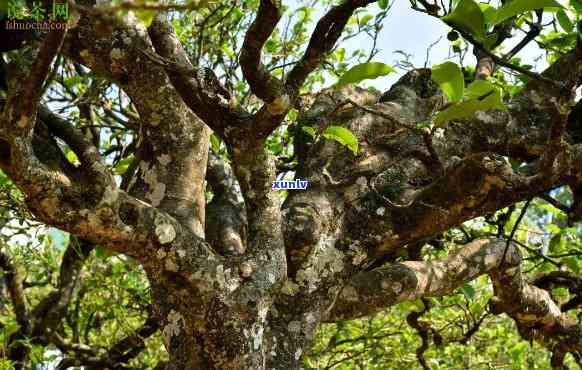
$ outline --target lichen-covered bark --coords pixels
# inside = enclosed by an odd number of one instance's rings
[[[582,173],[582,145],[575,129],[580,115],[566,114],[549,101],[564,101],[564,92],[533,82],[508,104],[508,110],[483,112],[430,133],[417,127],[417,123],[427,121],[446,102],[426,68],[410,72],[383,95],[350,86],[337,90],[326,90],[304,100],[295,137],[298,155],[297,177],[310,181],[308,190],[290,194],[283,204],[270,186],[276,175],[275,160],[263,144],[296,101],[299,87],[334,44],[353,11],[371,1],[345,1],[332,9],[316,26],[326,34],[314,34],[305,54],[286,81],[274,80],[264,69],[255,75],[248,65],[260,62],[260,48],[266,37],[258,22],[266,16],[268,34],[276,22],[279,3],[264,0],[254,29],[261,31],[257,41],[248,33],[243,59],[245,75],[265,105],[255,115],[228,104],[219,90],[211,91],[192,73],[192,66],[168,23],[158,16],[148,31],[132,17],[114,22],[97,11],[80,8],[82,18],[65,39],[63,54],[115,83],[127,94],[139,113],[137,171],[126,192],[120,189],[93,144],[66,121],[50,112],[30,90],[42,84],[55,54],[46,50],[63,40],[54,35],[46,39],[32,65],[13,66],[21,71],[10,76],[9,97],[0,120],[0,166],[25,193],[30,209],[41,221],[61,228],[87,241],[133,257],[143,265],[151,284],[153,300],[151,323],[144,331],[159,327],[171,359],[167,369],[299,369],[318,323],[367,315],[402,301],[447,294],[478,276],[489,273],[495,285],[494,311],[512,316],[524,337],[543,341],[554,353],[556,368],[566,352],[580,351],[580,326],[566,316],[544,290],[526,283],[519,269],[520,257],[516,248],[498,240],[478,240],[443,259],[429,262],[414,260],[391,265],[397,252],[405,256],[410,245],[417,245],[466,220],[483,215],[564,184],[579,190]],[[361,144],[357,156],[332,140],[312,140],[300,128],[307,125],[321,131],[331,122],[351,129]],[[562,81],[581,66],[574,52],[560,59],[545,75]],[[223,138],[230,152],[230,166],[208,153],[210,127]],[[18,272],[12,271],[11,292],[22,323],[29,319],[28,303],[20,298]],[[78,156],[82,166],[70,166],[55,143],[55,136],[66,142]],[[54,299],[59,313],[75,287],[64,281]],[[215,195],[206,213],[205,178]],[[525,165],[515,170],[504,157],[522,161]],[[51,314],[39,330],[50,328]],[[33,106],[17,100],[26,95]],[[14,270],[4,258],[2,268]],[[218,105],[216,111],[207,107],[212,101]],[[74,260],[72,271],[83,261]],[[23,324],[23,336],[31,329]]]

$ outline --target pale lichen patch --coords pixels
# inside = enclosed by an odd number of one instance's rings
[[[163,166],[165,166],[172,162],[172,157],[168,154],[163,154],[158,157],[158,162]]]
[[[279,115],[284,113],[289,109],[291,104],[291,100],[288,94],[283,94],[275,99],[271,103],[267,105],[267,110],[273,115]]]
[[[295,360],[299,360],[301,357],[302,353],[302,349],[300,348],[298,348],[295,353],[294,356]]]
[[[158,259],[164,259],[166,257],[166,253],[163,249],[159,249],[157,252],[157,255]]]
[[[360,185],[361,186],[365,186],[367,185],[367,181],[366,177],[362,176],[360,177],[356,180],[356,184]]]
[[[299,290],[299,285],[289,280],[286,280],[281,289],[281,292],[284,294],[292,296],[296,294]]]
[[[163,331],[163,335],[165,343],[168,349],[171,342],[171,337],[180,335],[180,326],[185,325],[185,321],[182,315],[178,312],[172,309],[168,315],[167,320],[168,318],[168,324],[164,327]]]
[[[287,328],[289,332],[294,333],[299,333],[301,329],[301,324],[299,321],[295,320],[289,323]]]
[[[359,299],[358,293],[354,287],[348,285],[343,288],[341,292],[341,298],[346,301],[351,302],[357,302]]]
[[[157,173],[154,171],[154,167],[150,168],[146,162],[141,162],[140,167],[143,173],[144,182],[149,185],[150,190],[146,193],[145,197],[151,201],[152,206],[156,207],[159,206],[165,195],[166,189],[166,184],[162,183],[158,181]]]
[[[113,48],[110,53],[111,60],[112,59],[119,59],[123,58],[123,53],[121,49],[117,48]]]
[[[336,236],[327,236],[321,238],[312,252],[308,264],[297,272],[296,281],[301,285],[308,287],[308,291],[313,293],[317,288],[317,284],[321,279],[335,274],[342,271],[344,267],[343,253],[336,249],[335,246]]]
[[[157,182],[149,194],[149,198],[152,202],[152,206],[156,207],[160,205],[162,200],[165,196],[166,190],[166,184]]]
[[[397,296],[402,290],[402,284],[399,282],[394,282],[392,285],[392,290]]]
[[[239,276],[234,274],[233,273],[230,268],[224,269],[224,265],[218,265],[216,268],[215,280],[221,289],[229,293],[233,292],[235,290],[239,287],[241,280]]]
[[[119,190],[115,187],[111,187],[106,189],[105,190],[101,200],[99,204],[99,206],[108,206],[113,205],[118,201],[119,195]]]
[[[17,125],[20,128],[26,128],[28,125],[29,121],[30,121],[28,116],[26,115],[21,115],[20,119],[18,120]]]
[[[166,244],[171,243],[175,239],[176,235],[176,231],[174,227],[169,220],[160,214],[156,216],[154,223],[155,225],[155,233],[158,239],[161,244]]]

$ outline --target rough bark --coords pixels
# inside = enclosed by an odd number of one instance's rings
[[[520,256],[516,246],[497,240],[478,240],[441,260],[392,263],[395,253],[427,240],[464,221],[505,207],[561,185],[579,186],[582,176],[582,145],[574,132],[565,131],[568,120],[580,123],[580,117],[563,110],[563,101],[572,98],[561,90],[535,80],[502,111],[480,112],[433,135],[416,128],[416,123],[426,121],[443,103],[442,97],[427,68],[410,72],[382,96],[354,87],[324,91],[314,96],[300,116],[299,126],[310,125],[320,132],[331,120],[352,130],[362,144],[357,156],[333,141],[313,141],[298,129],[295,140],[299,154],[298,177],[311,183],[307,191],[291,193],[283,205],[270,186],[276,175],[274,158],[262,145],[296,101],[299,87],[335,44],[352,12],[372,1],[344,1],[321,19],[303,57],[285,81],[275,80],[261,68],[254,74],[249,65],[260,62],[261,48],[276,23],[279,9],[275,1],[262,1],[257,20],[246,39],[241,62],[252,91],[266,103],[255,115],[229,106],[218,88],[214,92],[191,73],[193,68],[168,23],[159,16],[148,31],[131,17],[117,23],[82,7],[80,22],[66,36],[62,53],[115,83],[130,97],[139,114],[138,168],[127,193],[119,188],[91,141],[84,138],[71,124],[42,107],[34,94],[45,78],[64,35],[48,34],[33,65],[20,65],[18,73],[10,74],[8,98],[0,123],[0,166],[27,196],[27,204],[39,219],[88,241],[136,258],[146,271],[153,292],[152,314],[142,329],[145,335],[159,327],[171,359],[166,369],[297,369],[319,323],[368,315],[402,301],[447,294],[480,275],[489,274],[495,287],[494,311],[511,315],[525,338],[540,340],[554,352],[554,366],[558,368],[565,353],[581,350],[582,328],[563,313],[546,291],[527,283],[520,271]],[[574,51],[549,68],[543,77],[566,82],[582,63]],[[20,322],[29,322],[26,303],[21,298],[18,275],[4,256],[1,267],[11,273],[11,294]],[[208,153],[210,127],[225,139],[232,161],[232,170]],[[107,359],[96,358],[89,352],[62,365],[113,366],[111,361],[123,361],[124,352],[111,352]],[[60,313],[75,287],[64,281],[51,299],[58,303],[51,312]],[[81,166],[75,167],[63,159],[53,137],[62,138],[80,158]],[[61,277],[78,270],[82,259],[64,263]],[[53,318],[52,313],[37,326],[39,338],[46,334]],[[204,181],[207,177],[215,197],[206,210]],[[504,155],[528,164],[513,170]],[[119,346],[144,345],[133,336]],[[67,348],[71,346],[58,338],[48,338]],[[210,102],[219,104],[216,110],[207,109]]]

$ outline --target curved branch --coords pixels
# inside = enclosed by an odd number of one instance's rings
[[[211,79],[215,82],[208,84],[208,79],[196,77],[203,75],[203,70],[194,68],[168,20],[160,15],[155,17],[148,31],[153,45],[159,56],[151,55],[146,51],[142,51],[152,62],[164,67],[172,84],[190,109],[194,112],[217,133],[222,136],[226,127],[235,125],[249,115],[240,108],[231,106],[229,93],[220,84],[215,76]]]
[[[23,283],[25,278],[24,271],[13,263],[8,255],[0,251],[0,267],[4,272],[4,277],[7,282],[8,290],[14,310],[16,321],[20,327],[20,332],[25,336],[30,335],[32,326],[32,322],[29,313],[28,303],[24,291]]]
[[[495,295],[490,303],[492,312],[496,314],[507,313],[516,323],[522,337],[527,340],[538,340],[551,349],[557,359],[555,368],[559,368],[559,360],[566,352],[582,352],[582,326],[560,308],[552,299],[548,292],[528,283],[520,271],[521,253],[513,242],[507,250],[505,240],[492,238],[479,240],[469,243],[457,252],[444,258],[427,262],[409,261],[375,269],[355,275],[341,291],[327,319],[331,321],[355,318],[372,314],[395,304],[420,298],[448,295],[464,284],[483,274],[489,274],[493,282]]]
[[[54,332],[59,323],[62,318],[67,316],[68,306],[72,299],[78,286],[79,275],[86,259],[93,249],[93,244],[83,240],[78,241],[73,236],[64,254],[61,263],[58,283],[56,291],[52,292],[39,303],[35,308],[33,313],[37,321],[34,327],[33,334],[36,336],[42,336],[51,337],[50,333]]]
[[[309,74],[316,68],[317,68],[330,51],[331,51],[341,35],[349,19],[357,8],[364,7],[376,1],[377,0],[344,0],[342,3],[334,7],[324,16],[318,22],[313,32],[306,50],[300,61],[296,64],[287,77],[286,84],[292,91],[298,91]]]
[[[271,103],[285,94],[282,82],[276,78],[272,76],[263,63],[261,59],[262,48],[272,33],[281,17],[279,0],[261,0],[256,18],[247,31],[245,37],[239,58],[244,77],[248,82],[253,93],[267,104]]]
[[[505,241],[500,239],[481,239],[468,244],[458,251],[444,258],[428,262],[408,261],[356,274],[343,288],[330,314],[329,321],[355,318],[369,315],[401,302],[414,300],[424,297],[434,297],[447,295],[452,293],[461,286],[479,276],[489,272],[500,266],[505,248]],[[519,253],[515,245],[511,244],[507,254],[504,266],[508,269],[519,265],[520,261]]]
[[[63,140],[66,144],[70,146],[73,151],[78,157],[82,164],[86,165],[89,170],[92,165],[101,160],[98,150],[89,139],[88,141],[85,136],[68,122],[50,111],[46,105],[41,105],[38,112],[38,116],[47,126],[50,132]]]
[[[62,352],[72,352],[72,356],[68,356],[62,359],[57,367],[59,369],[66,369],[75,366],[87,366],[89,369],[94,370],[106,368],[115,370],[126,369],[132,369],[126,363],[140,354],[145,348],[145,341],[156,332],[159,328],[157,321],[150,313],[141,327],[133,333],[121,339],[115,343],[105,352],[94,347],[75,343],[70,343],[66,341],[58,335],[53,336],[57,346]]]

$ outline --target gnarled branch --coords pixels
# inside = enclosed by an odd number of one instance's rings
[[[262,62],[261,55],[263,47],[275,28],[281,16],[279,0],[261,0],[256,18],[247,31],[245,37],[240,56],[240,64],[245,78],[248,82],[252,92],[266,103],[269,104],[278,99],[284,99],[282,96],[285,92],[281,81],[271,75]]]

